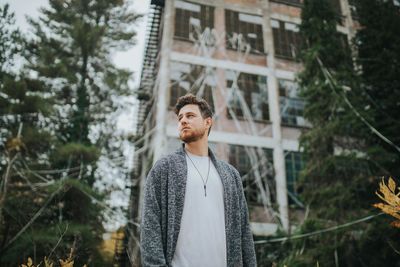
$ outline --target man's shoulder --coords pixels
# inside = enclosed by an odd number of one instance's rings
[[[239,174],[239,173],[235,167],[229,163],[225,161],[220,159],[216,159],[219,165],[224,169],[228,171],[233,174]]]
[[[156,169],[156,170],[160,169],[162,170],[166,170],[166,166],[167,167],[171,164],[175,164],[179,162],[180,161],[182,156],[179,150],[177,150],[171,153],[167,154],[166,154],[159,158],[154,164],[152,169]]]

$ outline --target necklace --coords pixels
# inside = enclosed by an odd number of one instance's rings
[[[209,161],[208,160],[209,165],[208,163],[208,168],[207,177],[205,181],[204,180],[204,179],[200,172],[190,157],[186,151],[185,149],[185,154],[186,154],[193,165],[200,176],[202,180],[203,184],[204,192],[206,198],[207,195],[206,190],[206,186],[208,181],[210,168],[210,157],[208,157]]]

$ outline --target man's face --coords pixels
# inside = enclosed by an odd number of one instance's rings
[[[212,119],[210,118],[203,119],[198,105],[188,104],[181,108],[178,115],[178,123],[179,137],[183,142],[188,143],[194,142],[202,138],[206,134],[208,134],[208,129],[211,127]]]

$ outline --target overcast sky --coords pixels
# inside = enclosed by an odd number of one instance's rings
[[[137,45],[133,48],[125,52],[119,52],[114,54],[114,61],[117,66],[127,68],[135,73],[134,76],[134,85],[137,86],[139,81],[143,55],[145,39],[145,33],[147,18],[146,13],[147,15],[150,0],[131,0],[132,4],[132,9],[141,14],[145,15],[137,24]],[[0,0],[0,4],[10,3],[10,10],[16,14],[16,22],[19,28],[24,32],[29,32],[30,27],[26,20],[25,16],[27,15],[36,19],[39,15],[39,7],[48,7],[48,0]]]
[[[138,43],[132,48],[127,51],[121,52],[116,51],[113,57],[114,63],[119,67],[126,68],[130,70],[134,73],[132,86],[135,88],[139,86],[140,76],[142,65],[143,56],[145,41],[145,33],[147,22],[147,15],[149,8],[150,0],[127,0],[132,3],[131,7],[136,13],[145,15],[136,23],[137,35],[136,39]],[[9,3],[11,11],[15,13],[17,26],[25,33],[29,34],[30,26],[26,20],[26,16],[29,16],[33,18],[38,18],[39,14],[39,7],[49,7],[48,0],[0,0],[0,4]],[[135,106],[136,101],[134,96],[125,99],[132,104],[131,108],[127,110],[118,117],[118,128],[123,131],[128,132],[132,132],[134,125],[136,111]]]

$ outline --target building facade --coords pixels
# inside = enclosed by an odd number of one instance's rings
[[[301,43],[298,27],[301,22],[302,0],[172,0],[166,1],[152,0],[150,10],[146,46],[140,87],[137,92],[139,103],[136,132],[136,153],[133,177],[129,228],[133,236],[126,241],[133,258],[137,259],[139,251],[137,223],[140,219],[140,206],[146,174],[157,159],[179,147],[177,119],[173,109],[178,97],[190,92],[206,99],[212,106],[214,113],[214,122],[209,139],[210,145],[218,157],[234,165],[241,174],[249,209],[252,230],[255,236],[267,236],[275,233],[278,228],[288,231],[302,219],[303,207],[298,198],[299,190],[297,183],[300,171],[304,163],[299,146],[299,136],[310,126],[303,116],[304,101],[299,97],[295,74],[303,68],[296,59]],[[337,29],[345,38],[352,39],[356,25],[353,19],[351,0],[332,0],[340,20]]]

